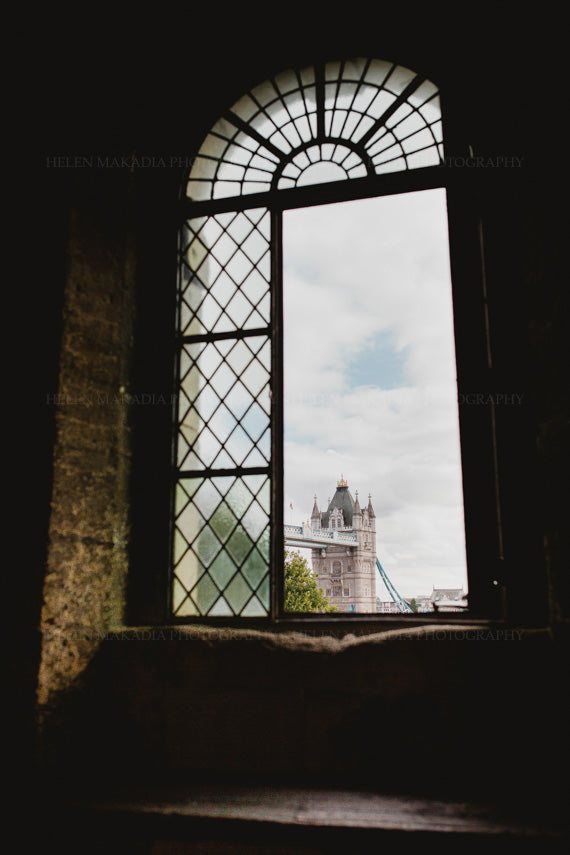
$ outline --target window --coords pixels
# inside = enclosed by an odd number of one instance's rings
[[[444,186],[442,121],[437,86],[418,73],[389,62],[359,58],[284,72],[254,88],[230,108],[208,132],[184,186],[179,240],[176,365],[177,405],[174,419],[173,476],[169,617],[181,621],[197,618],[271,618],[281,613],[283,597],[282,562],[283,544],[282,215],[287,209]]]

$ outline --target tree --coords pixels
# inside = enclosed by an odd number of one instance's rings
[[[409,602],[410,607],[414,613],[418,613],[418,606],[416,601],[413,597]]]
[[[299,552],[293,551],[289,552],[285,551],[285,610],[291,612],[338,612],[337,607],[330,605],[329,601],[317,583],[317,574],[313,573],[306,560]]]

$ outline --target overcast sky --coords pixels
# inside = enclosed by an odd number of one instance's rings
[[[325,510],[342,472],[353,496],[358,490],[361,506],[367,503],[370,492],[377,519],[377,555],[395,586],[404,597],[431,593],[432,587],[466,587],[462,498],[445,191],[434,190],[284,212],[285,410],[285,521],[299,524],[310,517],[315,493],[320,510]]]

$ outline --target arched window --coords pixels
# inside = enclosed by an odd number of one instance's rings
[[[176,620],[210,617],[271,618],[282,609],[283,502],[282,321],[282,214],[285,209],[444,186],[442,120],[437,85],[411,69],[377,59],[357,59],[286,71],[260,84],[241,98],[219,119],[206,136],[183,187],[179,239],[176,380],[178,387],[175,438],[170,614]]]
[[[384,61],[359,58],[345,62],[330,62],[322,66],[286,71],[261,84],[244,96],[213,126],[197,156],[186,187],[186,197],[196,201],[286,189],[326,181],[361,177],[439,164],[443,158],[441,114],[437,86],[409,69]]]

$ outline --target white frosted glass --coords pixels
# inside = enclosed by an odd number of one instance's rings
[[[295,124],[298,132],[303,142],[308,142],[315,136],[313,135],[309,119],[305,116],[302,116],[296,119]]]
[[[380,90],[368,109],[368,113],[375,119],[379,119],[395,100],[395,96],[393,94]]]
[[[186,188],[186,197],[195,201],[199,201],[211,198],[212,187],[212,183],[208,181],[189,181]]]
[[[341,62],[328,62],[325,67],[325,80],[337,80],[340,74]]]
[[[413,112],[394,128],[394,133],[401,139],[424,129],[425,129],[425,122],[422,116],[415,112]]]
[[[214,198],[229,198],[240,194],[240,182],[221,181],[217,181],[214,186],[213,194]]]
[[[251,90],[250,94],[254,96],[258,103],[263,107],[279,96],[271,81],[265,81]]]
[[[430,166],[434,166],[439,164],[439,156],[437,148],[433,147],[407,156],[408,169],[422,168]]]
[[[402,142],[402,145],[406,153],[416,151],[432,146],[434,143],[432,134],[426,128],[414,134]]]
[[[301,138],[293,122],[289,122],[281,128],[281,132],[286,138],[291,145],[292,148],[294,149],[302,145],[303,140]]]
[[[257,112],[259,108],[249,95],[245,95],[234,104],[231,111],[233,112],[246,122]]]
[[[346,80],[358,80],[361,78],[365,68],[367,60],[361,56],[356,58],[352,59],[345,62],[342,74],[342,78]]]
[[[311,162],[308,157],[305,151],[302,151],[295,155],[293,162],[296,165],[301,169],[306,168]]]
[[[382,85],[389,72],[392,67],[392,63],[375,59],[372,60],[368,69],[364,77],[364,81],[372,84],[378,86]]]
[[[402,171],[406,169],[406,162],[403,158],[399,158],[388,162],[382,162],[375,166],[375,170],[377,174],[389,173],[398,171]]]
[[[300,92],[295,92],[284,97],[284,102],[291,117],[296,118],[305,114],[305,103]]]
[[[337,137],[341,136],[341,130],[343,126],[348,114],[345,110],[335,110],[332,124],[331,129],[331,136]]]
[[[397,66],[383,85],[389,91],[397,95],[399,95],[416,76],[416,73],[402,66]]]
[[[192,179],[209,179],[214,177],[216,169],[218,165],[218,160],[197,156],[194,160],[191,172]]]
[[[270,187],[270,183],[250,182],[246,181],[243,187],[243,194],[249,194],[266,192]]]
[[[226,155],[226,160],[230,162],[245,165],[249,163],[252,157],[252,152],[236,144],[232,144],[228,149]]]
[[[299,87],[299,84],[295,73],[291,70],[287,70],[277,75],[274,79],[275,83],[281,94],[285,94]]]
[[[211,130],[211,132],[229,140],[233,139],[238,131],[238,130],[234,125],[224,118],[220,118],[214,125]]]
[[[419,112],[423,115],[428,123],[431,123],[441,118],[441,108],[439,95],[424,104],[419,108]]]
[[[244,167],[239,165],[225,162],[220,165],[218,173],[218,180],[242,180],[244,173]]]
[[[281,101],[277,101],[267,107],[265,111],[276,127],[281,128],[286,123],[290,121],[290,116]]]
[[[359,87],[358,91],[353,104],[353,109],[363,113],[367,111],[369,106],[374,98],[377,94],[377,88],[364,84]]]
[[[355,142],[359,142],[362,138],[374,124],[374,120],[368,116],[363,116],[359,121],[356,126],[352,134],[351,139]]]
[[[411,113],[413,108],[409,104],[405,103],[398,107],[392,115],[387,119],[386,124],[387,127],[392,128],[400,122],[405,118]]]
[[[336,101],[337,107],[348,109],[352,104],[358,87],[356,83],[342,83],[339,88]]]
[[[306,87],[315,82],[315,72],[314,67],[310,66],[301,70],[299,73],[300,78],[304,87]]]
[[[437,93],[437,87],[431,81],[426,80],[406,99],[414,106],[416,107],[421,105]]]

